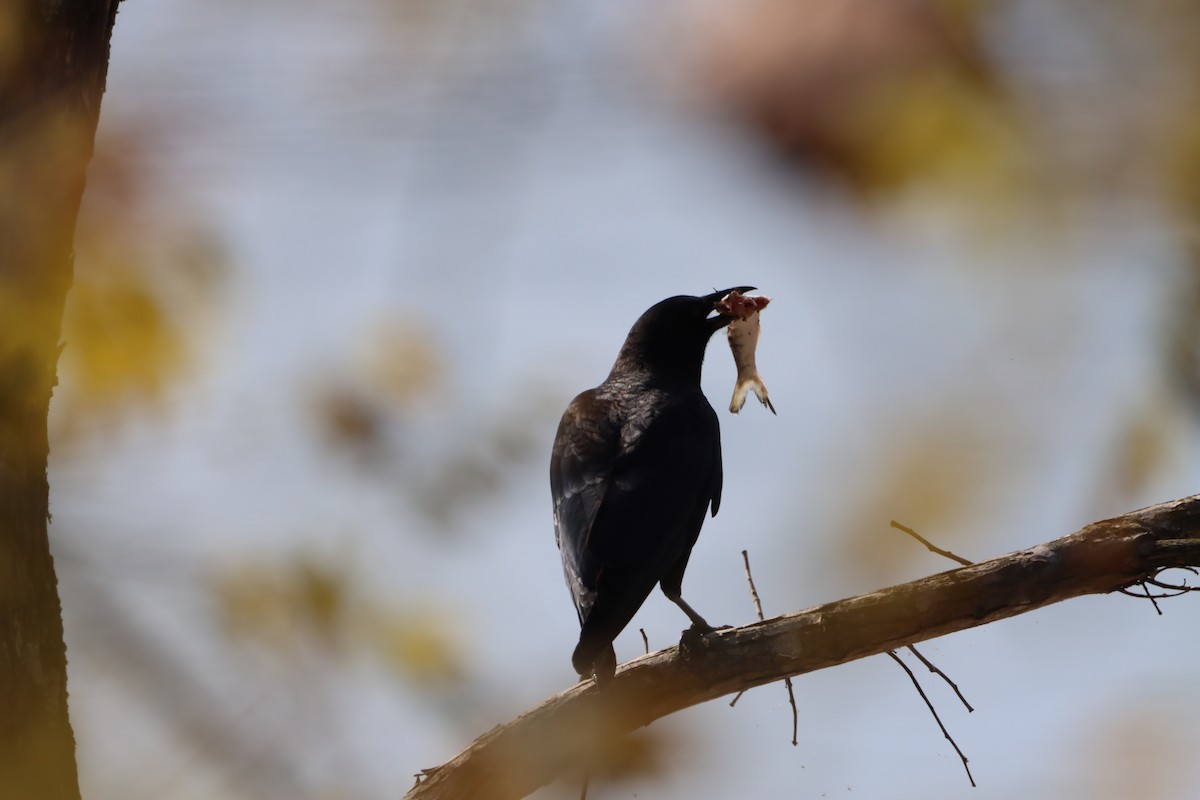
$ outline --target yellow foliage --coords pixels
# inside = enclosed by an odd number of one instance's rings
[[[157,399],[166,385],[186,365],[186,347],[183,335],[145,275],[134,268],[114,264],[105,269],[89,271],[77,281],[70,296],[64,322],[64,367],[68,374],[69,388],[88,407],[105,409],[132,399]]]
[[[863,185],[875,187],[894,186],[925,179],[940,179],[977,189],[1001,186],[1014,178],[1015,140],[1007,131],[995,99],[961,76],[940,68],[911,71],[879,82],[857,99],[845,117],[845,130],[857,163],[855,169]]]
[[[301,649],[312,648],[332,656],[356,656],[374,659],[397,674],[420,683],[444,683],[464,679],[462,650],[454,634],[456,626],[452,617],[432,607],[389,609],[354,592],[355,577],[347,566],[303,558],[293,561],[242,567],[218,577],[214,588],[224,628],[236,639],[260,644],[277,653],[287,663]]]
[[[968,0],[922,0],[910,3],[880,3],[869,0],[844,0],[833,5],[816,0],[753,0],[749,3],[718,7],[713,19],[698,27],[699,75],[704,91],[746,123],[750,129],[801,164],[844,182],[864,197],[921,182],[970,179],[972,189],[1008,187],[1021,143],[981,38],[977,1]]]
[[[276,648],[290,650],[306,642],[335,643],[343,632],[347,595],[346,576],[341,571],[324,564],[303,560],[272,566],[248,566],[220,577],[215,588],[225,627],[234,635],[260,640]]]
[[[347,364],[338,366],[323,384],[314,387],[314,410],[317,422],[334,444],[348,448],[371,463],[386,453],[390,424],[400,417],[417,411],[443,383],[443,364],[427,328],[406,322],[389,321],[366,328]]]
[[[407,410],[441,383],[442,378],[441,361],[430,338],[421,327],[395,322],[367,331],[355,364],[357,375],[363,385],[384,402],[400,410]]]
[[[449,632],[454,628],[452,622],[439,614],[427,610],[419,613],[406,613],[389,616],[381,615],[376,617],[370,635],[374,641],[376,650],[386,663],[398,673],[420,682],[435,683],[458,680],[464,677],[459,649]]]
[[[1194,225],[1200,218],[1200,114],[1194,111],[1186,117],[1175,132],[1173,146],[1166,148],[1163,167],[1171,197],[1180,214]]]

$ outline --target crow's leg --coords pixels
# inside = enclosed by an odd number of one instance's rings
[[[665,596],[679,607],[690,619],[693,627],[702,633],[709,633],[716,630],[682,598],[679,584],[672,585],[665,581],[660,585]]]
[[[661,589],[665,596],[679,607],[688,617],[692,623],[693,629],[700,633],[710,633],[715,629],[682,598],[681,591],[682,581],[690,555],[690,548],[672,566],[660,582]]]

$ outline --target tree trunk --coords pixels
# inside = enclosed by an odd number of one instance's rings
[[[107,73],[109,42],[119,0],[10,0],[0,6],[0,380],[0,797],[37,800],[79,798],[73,734],[68,720],[65,647],[57,582],[48,541],[47,416],[56,373],[62,313],[73,270],[73,236]]]

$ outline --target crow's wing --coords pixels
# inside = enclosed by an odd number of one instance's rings
[[[716,416],[702,394],[656,397],[643,414],[615,415],[610,402],[597,396],[594,390],[579,395],[564,413],[552,451],[551,477],[556,533],[566,579],[582,623],[596,603],[602,569],[609,568],[608,591],[627,595],[630,616],[656,582],[695,544],[706,510],[719,506],[722,478],[719,428]],[[623,603],[613,596],[608,602]]]
[[[607,489],[608,478],[620,446],[620,425],[611,419],[609,402],[596,398],[595,390],[589,390],[576,397],[567,408],[560,422],[552,451],[550,473],[556,539],[561,555],[565,577],[581,622],[585,620],[593,605],[602,563],[588,548],[588,538]]]
[[[603,497],[588,535],[588,550],[604,564],[625,572],[630,586],[640,585],[648,591],[678,559],[692,549],[711,503],[714,513],[719,503],[722,479],[720,437],[717,417],[701,393],[661,395],[653,405],[653,413],[635,419],[624,427],[621,446],[608,474]]]

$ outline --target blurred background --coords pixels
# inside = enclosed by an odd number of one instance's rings
[[[685,596],[714,623],[743,624],[754,618],[739,551],[748,550],[767,615],[808,607],[953,567],[887,525],[893,519],[974,560],[1041,543],[1104,517],[1198,491],[1200,467],[1200,5],[1184,0],[747,0],[740,2],[361,0],[355,4],[162,0],[122,5],[80,228],[60,379],[52,411],[53,540],[65,609],[72,709],[84,795],[90,798],[394,798],[481,733],[570,685],[577,626],[554,547],[546,462],[559,415],[573,395],[603,380],[631,322],[660,298],[748,282],[772,297],[757,358],[780,416],[751,403],[736,418],[725,411],[735,372],[722,337],[712,340],[703,386],[722,419],[726,472],[722,513],[706,524],[685,582]],[[776,684],[657,721],[592,797],[1188,798],[1200,784],[1200,767],[1185,745],[1200,735],[1195,598],[1151,604],[1116,595],[1081,599],[924,645],[977,709],[968,716],[941,682],[923,680],[980,784],[975,790],[902,671],[885,656],[798,678],[799,745],[793,748],[786,692]],[[616,644],[620,660],[674,643],[687,620],[656,592]],[[537,797],[576,797],[578,784],[562,780]]]

